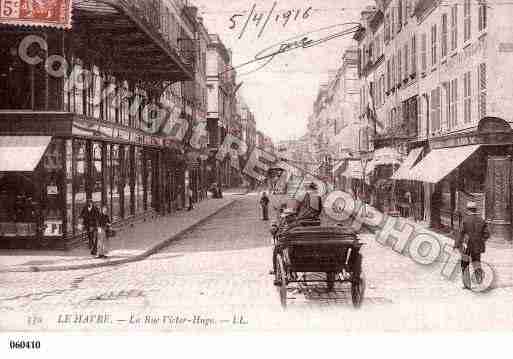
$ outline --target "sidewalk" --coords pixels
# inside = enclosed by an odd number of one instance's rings
[[[193,211],[179,211],[168,215],[155,217],[155,219],[128,225],[119,230],[114,238],[110,239],[108,257],[107,259],[100,259],[92,257],[88,248],[81,247],[65,252],[60,251],[20,250],[0,250],[0,272],[24,272],[70,270],[84,269],[122,264],[141,260],[155,253],[169,245],[175,238],[199,225],[223,209],[235,202],[238,197],[246,192],[236,190],[225,193],[223,199],[208,199],[196,204]]]
[[[496,275],[496,280],[494,288],[513,287],[513,244],[509,243],[501,243],[488,241],[486,247],[486,251],[482,256],[482,261],[488,263],[493,269]],[[429,228],[428,222],[415,222],[414,220],[401,217],[388,217],[392,220],[397,220],[396,224],[396,228],[404,228],[404,225],[410,225],[414,228],[415,234],[425,233],[437,239],[443,249],[445,244],[452,249],[454,244],[454,238],[448,235],[443,234]],[[364,226],[376,234],[381,229],[374,227]],[[367,211],[371,213],[374,211],[380,213],[376,208],[367,205]]]

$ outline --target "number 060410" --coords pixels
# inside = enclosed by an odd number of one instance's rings
[[[10,349],[40,349],[40,341],[17,340],[11,340],[10,343]]]

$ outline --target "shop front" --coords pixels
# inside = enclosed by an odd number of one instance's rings
[[[98,208],[106,206],[114,224],[129,221],[139,216],[153,213],[159,209],[159,148],[150,146],[110,141],[102,138],[35,136],[0,136],[0,223],[0,247],[13,247],[29,248],[48,247],[65,248],[83,237],[83,227],[80,213],[90,199]]]
[[[466,214],[466,202],[477,202],[478,212],[488,223],[492,234],[491,240],[511,242],[512,238],[512,212],[511,199],[513,143],[513,131],[507,123],[497,118],[489,117],[481,120],[476,131],[434,139],[429,144],[430,152],[406,173],[402,178],[422,183],[424,188],[424,219],[430,223],[431,227],[456,232],[460,230],[462,222]]]

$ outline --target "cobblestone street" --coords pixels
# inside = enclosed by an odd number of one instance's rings
[[[328,294],[324,285],[309,285],[303,293],[290,292],[288,309],[282,312],[277,291],[272,282],[273,277],[268,274],[271,267],[272,240],[268,230],[270,223],[259,220],[256,193],[237,198],[236,202],[188,233],[159,253],[139,262],[117,266],[86,270],[60,271],[41,273],[2,273],[0,295],[0,330],[117,330],[192,330],[215,329],[237,330],[260,329],[338,329],[354,331],[377,330],[424,330],[447,329],[472,330],[492,328],[496,330],[510,328],[513,320],[513,311],[509,305],[512,292],[511,287],[501,287],[484,294],[462,291],[460,280],[450,281],[443,278],[437,266],[423,266],[375,242],[372,234],[362,234],[365,275],[367,282],[365,299],[360,310],[353,309],[348,284],[337,285],[334,292]]]

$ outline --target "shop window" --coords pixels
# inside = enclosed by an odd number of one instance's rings
[[[64,232],[63,221],[64,183],[65,174],[64,148],[64,141],[59,139],[53,139],[41,161],[41,171],[38,175],[40,181],[43,189],[41,199],[41,214],[44,221],[44,236],[62,236]],[[34,208],[36,216],[39,216],[38,210]]]
[[[108,209],[110,216],[112,216],[112,184],[113,180],[112,161],[111,162],[112,156],[112,144],[106,144],[105,157],[104,159],[105,163],[104,175],[105,195],[106,193],[105,203]]]
[[[119,145],[111,145],[111,185],[110,189],[111,191],[112,205],[111,203],[112,209],[111,215],[113,221],[118,221],[122,218],[121,205],[123,198],[123,193],[121,183],[121,175],[120,150],[121,150]]]
[[[66,223],[67,225],[66,230],[69,235],[73,235],[75,226],[74,227],[73,205],[74,201],[73,190],[74,190],[73,185],[73,140],[69,139],[65,141],[66,181]]]
[[[35,235],[37,228],[37,216],[36,211],[38,204],[35,200],[36,190],[35,179],[19,173],[8,173],[0,178],[0,198],[2,205],[0,208],[0,233],[6,237],[22,235]]]
[[[131,150],[130,146],[127,145],[123,147],[123,164],[122,168],[123,172],[122,186],[123,190],[123,214],[125,218],[133,214],[131,210],[131,175],[132,171],[131,166],[131,156],[130,154]]]
[[[84,140],[75,140],[73,142],[73,174],[74,202],[75,233],[79,233],[83,230],[81,218],[79,218],[82,208],[85,206],[87,198],[87,175],[89,171],[89,157],[87,151],[87,142]]]
[[[93,159],[91,169],[91,180],[92,200],[96,207],[100,209],[103,203],[102,195],[103,191],[103,182],[102,159],[103,159],[102,152],[102,144],[95,142],[92,148],[93,155]]]
[[[144,166],[142,148],[137,146],[135,149],[135,159],[134,163],[136,167],[135,172],[136,179],[135,184],[135,213],[138,214],[144,212],[144,193],[143,178]]]

